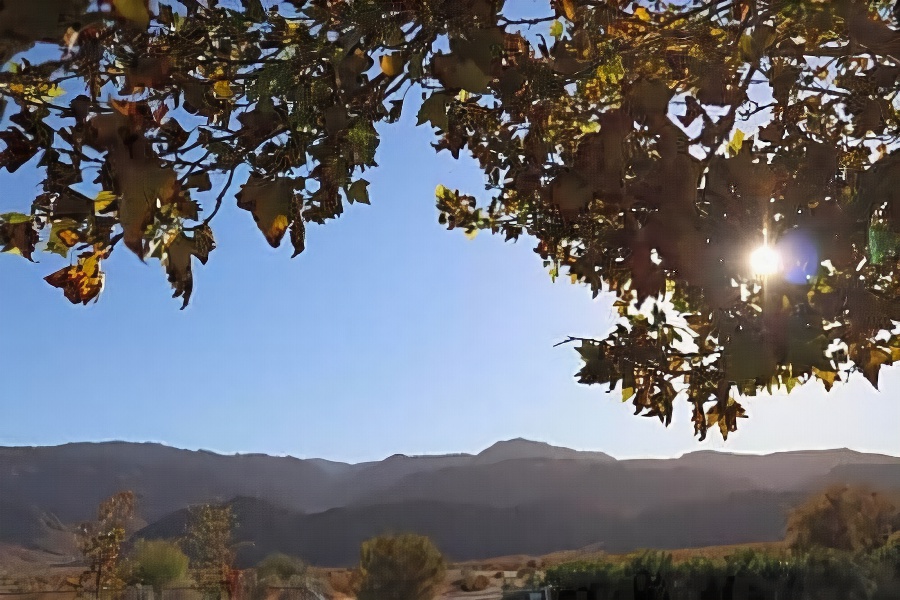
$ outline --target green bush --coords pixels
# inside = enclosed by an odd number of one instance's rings
[[[673,558],[671,554],[667,552],[656,550],[644,550],[632,554],[625,567],[626,573],[632,577],[640,573],[648,573],[653,576],[659,574],[663,577],[669,576],[673,571]]]
[[[703,590],[708,590],[721,590],[725,579],[725,562],[720,560],[714,561],[705,557],[691,557],[690,559],[674,565],[669,584],[671,596],[671,600],[695,600]],[[712,592],[714,598],[716,592]]]
[[[360,554],[360,572],[363,578],[357,596],[358,600],[432,600],[443,581],[446,571],[446,564],[441,554],[428,537],[413,534],[407,534],[396,536],[381,536],[363,542]]]
[[[822,595],[835,596],[843,600],[862,600],[870,598],[875,591],[875,583],[871,578],[862,555],[857,555],[832,549],[815,548],[796,556],[803,591],[814,598]]]
[[[257,565],[256,569],[257,579],[264,579],[275,578],[278,580],[285,582],[296,576],[304,576],[307,572],[307,566],[301,559],[281,553],[275,553],[266,557]]]
[[[868,575],[873,584],[875,591],[871,600],[895,600],[900,598],[900,536],[894,535],[885,545],[870,552],[865,558]]]
[[[133,562],[137,578],[143,584],[151,585],[158,596],[161,592],[162,587],[184,577],[187,571],[189,560],[176,543],[163,540],[148,541],[141,539],[135,545],[133,555]]]
[[[544,580],[546,584],[558,589],[572,589],[589,588],[593,585],[610,585],[619,581],[623,577],[622,568],[605,561],[573,561],[550,567],[546,570]]]

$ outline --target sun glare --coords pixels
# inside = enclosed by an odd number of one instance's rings
[[[758,276],[768,276],[777,273],[781,267],[781,259],[779,254],[773,247],[764,244],[752,252],[750,256],[750,265],[753,273]]]

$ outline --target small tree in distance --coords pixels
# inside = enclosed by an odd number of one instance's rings
[[[101,502],[98,511],[97,522],[82,524],[79,534],[79,547],[89,567],[80,575],[80,588],[91,587],[99,594],[100,590],[121,588],[124,584],[120,571],[122,545],[126,537],[126,526],[134,514],[135,494],[130,491],[122,491]]]
[[[232,576],[234,560],[234,550],[232,542],[232,531],[235,526],[235,520],[231,506],[202,505],[191,509],[191,518],[185,543],[185,549],[191,561],[191,571],[197,587],[206,597],[221,598],[226,587]]]
[[[357,600],[430,600],[435,597],[439,585],[443,582],[446,571],[446,566],[443,556],[428,537],[414,534],[405,534],[397,536],[383,536],[372,538],[362,543],[360,555],[360,570],[362,577],[360,589],[357,595]]]
[[[188,558],[176,543],[164,540],[155,540],[149,541],[141,539],[135,544],[134,557],[138,580],[145,584],[151,585],[156,596],[160,595],[163,587],[185,576],[187,572],[189,562]]]

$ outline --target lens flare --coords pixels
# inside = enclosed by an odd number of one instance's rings
[[[750,266],[753,273],[758,276],[768,276],[779,272],[781,265],[781,258],[778,252],[773,248],[767,245],[763,245],[752,252],[750,256]]]
[[[782,269],[782,274],[785,280],[794,284],[805,284],[817,274],[820,264],[818,248],[812,236],[807,232],[795,229],[788,232],[780,239],[776,245],[777,251],[781,257]]]

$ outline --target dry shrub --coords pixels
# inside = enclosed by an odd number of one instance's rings
[[[469,592],[485,590],[489,585],[489,579],[484,575],[479,575],[475,576],[470,574],[469,576],[464,579],[461,585],[461,590]]]
[[[503,572],[501,571],[497,571],[494,576],[495,579],[502,579],[503,577]]]
[[[522,578],[531,576],[535,574],[535,569],[530,567],[526,567],[518,570],[517,574],[517,578]]]
[[[361,582],[360,575],[355,569],[351,571],[335,571],[329,572],[328,581],[333,591],[348,596],[356,596]]]

